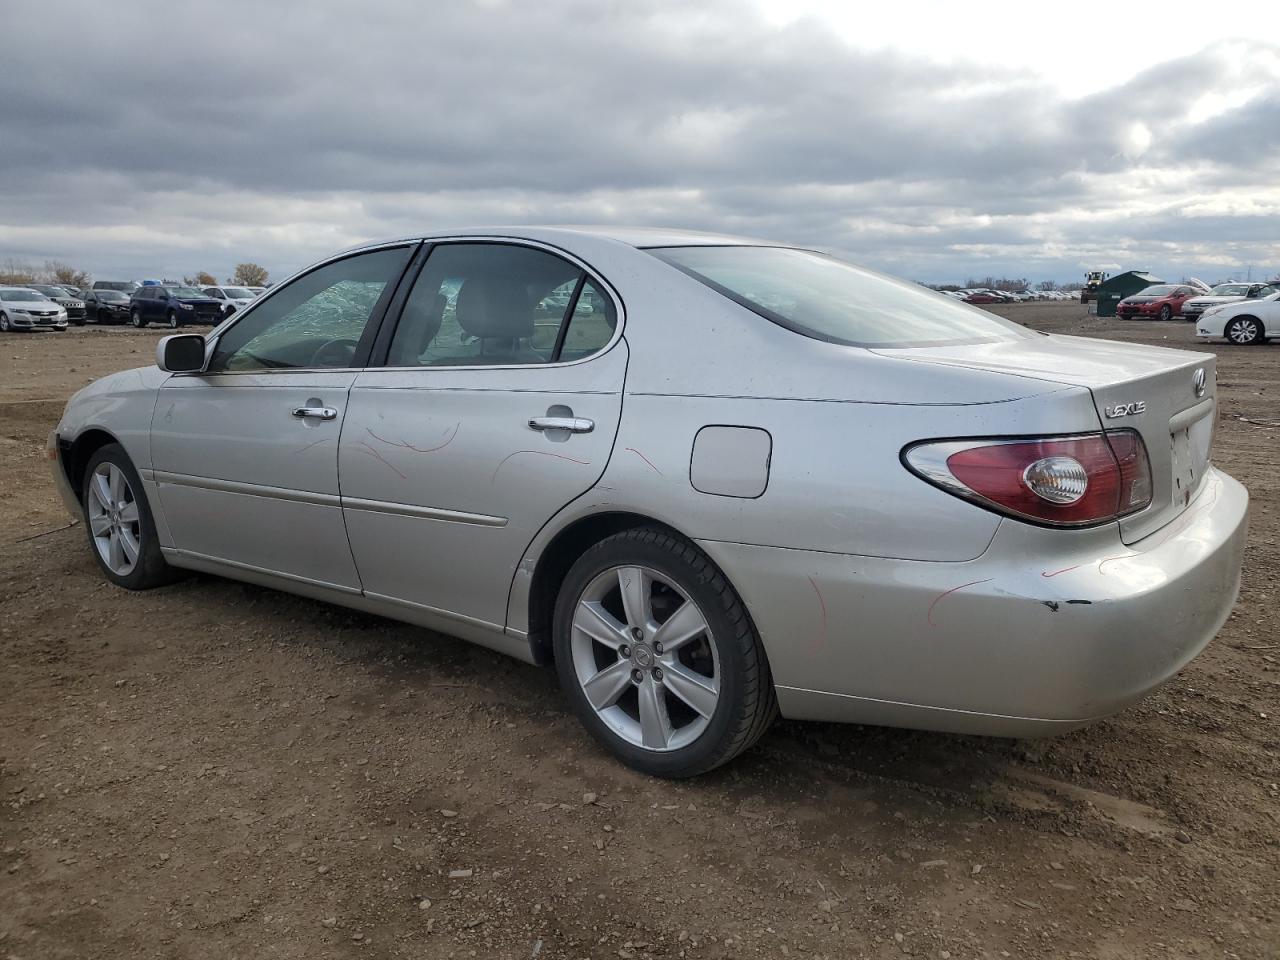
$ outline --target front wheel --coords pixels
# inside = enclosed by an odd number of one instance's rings
[[[7,314],[0,312],[0,332],[10,332],[12,328]]]
[[[1163,321],[1167,321],[1171,319],[1172,315],[1171,307],[1166,304],[1161,309],[1159,313],[1159,320]]]
[[[1264,333],[1261,323],[1253,317],[1239,317],[1230,321],[1224,331],[1226,338],[1231,342],[1238,345],[1252,345],[1264,342]]]
[[[690,542],[659,529],[638,528],[618,533],[589,548],[570,570],[558,594],[553,624],[553,645],[560,682],[579,720],[599,742],[629,766],[651,775],[678,778],[694,776],[722,765],[755,743],[777,715],[776,697],[766,656],[740,598],[710,560]]]
[[[116,585],[134,590],[148,589],[173,581],[178,576],[162,555],[154,521],[139,477],[129,457],[119,444],[112,443],[99,448],[91,457],[85,471],[82,494],[84,520],[91,547],[102,571]]]
[[[176,329],[179,325],[179,320],[176,311],[171,310],[167,312],[166,321],[169,328]]]
[[[132,326],[138,329],[142,329],[147,325],[144,321],[142,316],[139,310],[135,309],[131,311],[130,318]]]

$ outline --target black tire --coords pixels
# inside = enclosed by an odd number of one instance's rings
[[[6,313],[0,311],[0,332],[11,332],[12,328],[8,317]]]
[[[73,324],[78,327],[84,327],[87,321],[87,313],[85,316],[78,319],[72,321]]]
[[[179,320],[177,312],[171,309],[167,312],[166,319],[167,324],[170,329],[177,329],[179,325]]]
[[[575,714],[593,737],[625,764],[647,774],[671,779],[697,776],[727,762],[756,743],[777,715],[777,703],[770,668],[762,645],[740,598],[714,564],[690,541],[658,528],[640,527],[615,534],[589,548],[570,569],[557,596],[553,622],[553,647],[559,680]],[[660,752],[627,742],[604,723],[584,695],[574,665],[571,646],[573,614],[584,591],[598,575],[616,566],[646,566],[676,584],[703,612],[719,661],[720,697],[703,733],[686,747]]]
[[[1231,319],[1224,329],[1224,335],[1229,342],[1238,345],[1258,345],[1266,342],[1265,330],[1260,319],[1250,316],[1242,316]],[[1252,335],[1248,331],[1248,325],[1252,325]]]
[[[91,553],[106,578],[118,586],[132,590],[143,590],[165,585],[178,579],[181,574],[166,562],[161,551],[153,516],[140,478],[125,450],[119,444],[111,443],[99,448],[89,459],[81,486],[82,516]],[[117,467],[124,473],[139,509],[139,556],[129,574],[121,576],[106,565],[96,546],[89,513],[90,487],[96,469],[103,463],[109,463]]]
[[[1161,309],[1158,315],[1158,319],[1162,321],[1169,321],[1172,317],[1172,311],[1170,306],[1166,303]]]
[[[131,324],[138,329],[142,329],[149,325],[143,319],[141,313],[137,308],[131,310],[130,317]]]

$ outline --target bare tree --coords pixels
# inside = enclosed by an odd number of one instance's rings
[[[249,262],[236,265],[234,277],[229,281],[237,285],[246,286],[264,286],[267,282],[269,274],[266,269],[255,263]]]
[[[195,277],[196,284],[200,286],[212,286],[217,285],[217,279],[211,274],[204,271],[198,271]]]
[[[88,272],[59,261],[50,260],[45,263],[42,273],[44,280],[50,283],[78,288],[88,286],[92,278]]]
[[[0,266],[0,283],[13,284],[18,284],[36,282],[36,270],[32,265],[12,258],[7,258]]]

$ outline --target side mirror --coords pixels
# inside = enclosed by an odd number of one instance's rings
[[[157,364],[160,369],[169,373],[191,373],[203,371],[205,363],[205,338],[197,334],[178,334],[163,337],[157,344]]]

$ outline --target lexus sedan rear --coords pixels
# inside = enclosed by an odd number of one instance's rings
[[[1211,464],[1216,388],[1212,355],[1041,334],[930,291],[809,250],[677,231],[511,228],[459,231],[368,246],[338,254],[275,286],[208,334],[165,337],[154,366],[104,377],[74,395],[49,442],[56,480],[107,580],[130,589],[152,588],[188,568],[245,580],[431,627],[535,663],[554,663],[570,706],[598,741],[629,765],[660,776],[692,776],[727,761],[758,739],[775,715],[1024,737],[1067,731],[1124,708],[1175,673],[1212,639],[1235,602],[1245,535],[1247,491]]]

